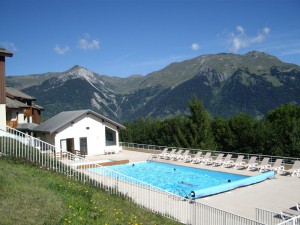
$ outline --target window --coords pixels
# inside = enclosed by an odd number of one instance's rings
[[[109,146],[116,145],[116,131],[113,130],[107,127],[105,129],[106,142],[106,146]]]
[[[87,137],[81,137],[80,140],[80,151],[85,152],[83,153],[87,154]]]
[[[61,139],[60,142],[60,149],[64,151],[67,151],[67,143],[66,139]]]

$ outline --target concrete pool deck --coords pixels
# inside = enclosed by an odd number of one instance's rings
[[[284,176],[280,174],[277,174],[274,179],[270,179],[257,184],[252,185],[212,196],[198,199],[196,201],[236,214],[251,219],[255,219],[255,208],[260,208],[279,213],[282,209],[286,209],[296,205],[296,203],[300,201],[300,181],[299,176]],[[96,161],[108,159],[113,160],[123,160],[128,159],[130,163],[145,161],[153,154],[144,152],[123,150],[122,152],[116,154],[93,156],[87,156],[87,159],[91,161]],[[232,168],[228,168],[208,166],[200,164],[185,163],[181,161],[173,161],[161,159],[157,162],[162,162],[185,166],[196,167],[194,168],[210,169],[225,172],[251,176],[259,174],[258,172],[255,172],[243,170],[235,170]]]

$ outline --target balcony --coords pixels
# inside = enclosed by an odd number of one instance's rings
[[[6,121],[6,125],[10,127],[15,129],[18,125],[18,121]]]
[[[31,117],[33,113],[32,110],[32,108],[26,108],[25,110],[24,108],[23,114],[24,112],[24,116],[29,117]]]

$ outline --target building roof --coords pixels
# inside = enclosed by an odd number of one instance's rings
[[[13,99],[6,97],[6,107],[13,109],[22,108],[26,108],[31,107],[15,99]]]
[[[13,98],[18,98],[31,100],[35,100],[37,99],[20,91],[16,89],[10,87],[6,87],[6,93],[8,97]]]
[[[12,57],[13,55],[13,54],[4,48],[0,48],[0,56],[8,57]]]
[[[86,115],[91,114],[99,118],[116,126],[121,129],[126,129],[124,126],[99,114],[91,110],[79,110],[75,111],[66,111],[62,112],[47,120],[38,126],[33,129],[33,131],[42,132],[53,134],[54,133],[59,129],[69,123],[71,123],[78,118],[86,114]]]
[[[30,131],[34,129],[34,128],[38,126],[38,124],[34,123],[18,123],[18,125],[16,129],[23,131]]]
[[[33,108],[41,110],[44,110],[44,108],[39,105],[35,104],[33,104],[32,107]]]

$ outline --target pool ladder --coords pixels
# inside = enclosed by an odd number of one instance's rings
[[[185,191],[180,189],[176,189],[174,193],[176,194],[178,191],[178,195],[183,198],[188,199],[189,197],[187,193]]]

